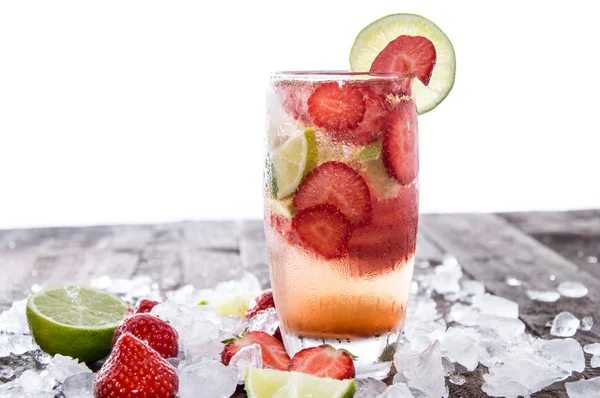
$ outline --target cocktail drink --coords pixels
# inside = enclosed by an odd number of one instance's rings
[[[418,161],[417,114],[414,102],[395,74],[313,73],[281,73],[272,75],[268,104],[268,165],[266,174],[265,203],[266,236],[273,289],[285,345],[291,355],[303,348],[325,343],[345,348],[357,357],[357,370],[369,375],[384,376],[389,370],[389,361],[404,319],[413,270],[418,214]]]
[[[409,296],[414,262],[418,219],[419,175],[417,104],[414,93],[415,77],[423,87],[428,86],[436,60],[435,46],[429,39],[419,36],[398,35],[373,61],[369,72],[284,72],[271,74],[268,91],[265,179],[265,231],[273,292],[284,343],[290,357],[304,348],[327,344],[353,353],[357,376],[383,378],[389,373],[391,361],[404,320]]]

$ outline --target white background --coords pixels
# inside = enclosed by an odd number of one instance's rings
[[[371,21],[391,13],[406,12],[422,14],[437,23],[452,40],[457,54],[457,75],[454,90],[442,105],[420,119],[422,212],[489,211],[600,207],[598,111],[600,87],[597,14],[592,1],[548,2],[508,1],[483,2],[415,1],[285,1],[74,1],[0,1],[0,228],[49,225],[72,225],[225,218],[262,217],[262,142],[267,75],[272,70],[347,69],[349,50],[357,33]]]

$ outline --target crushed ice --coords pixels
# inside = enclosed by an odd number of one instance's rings
[[[449,397],[449,386],[465,384],[465,370],[458,372],[458,367],[471,371],[483,365],[483,391],[489,395],[511,397],[528,396],[585,368],[584,351],[579,343],[571,338],[544,340],[525,333],[525,325],[519,319],[518,303],[485,292],[482,282],[465,279],[457,259],[447,255],[440,265],[421,264],[421,274],[413,281],[404,332],[393,360],[397,371],[391,386],[374,379],[357,380],[357,398],[424,397]],[[233,357],[229,366],[221,365],[222,340],[231,338],[248,329],[274,333],[280,324],[274,309],[264,310],[251,320],[222,316],[210,305],[196,305],[203,300],[208,301],[243,295],[258,295],[262,286],[253,274],[245,274],[241,279],[218,284],[214,289],[200,289],[187,285],[162,295],[156,283],[150,277],[140,276],[131,280],[102,277],[93,280],[91,285],[117,294],[132,303],[141,297],[165,301],[153,308],[152,313],[171,323],[179,334],[180,356],[168,360],[178,371],[180,382],[179,398],[194,397],[200,389],[208,396],[230,396],[235,392],[247,366],[262,367],[262,352],[259,345],[246,346]],[[0,397],[53,397],[61,392],[64,397],[92,397],[94,373],[85,365],[71,358],[58,355],[53,357],[41,352],[29,334],[25,313],[25,301],[21,300],[0,314]],[[551,334],[560,337],[571,337],[579,330],[590,330],[593,324],[592,316],[580,320],[571,314],[563,311],[551,322]],[[584,285],[573,282],[562,282],[556,292],[527,292],[530,298],[545,301],[555,301],[554,297],[582,297],[588,292]],[[597,379],[566,384],[571,397],[579,397],[591,388],[599,388]],[[600,367],[600,343],[585,346],[585,352],[592,355],[589,366]],[[505,282],[511,286],[521,286],[521,282],[509,276]],[[445,303],[445,317],[437,307],[442,298]],[[42,286],[32,286],[32,290],[39,290]]]

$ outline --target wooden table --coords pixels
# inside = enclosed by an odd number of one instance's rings
[[[256,274],[266,288],[269,284],[262,221],[187,222],[158,225],[128,226],[106,226],[79,228],[59,228],[0,231],[0,309],[7,309],[13,300],[25,298],[32,284],[86,283],[90,278],[105,275],[113,277],[131,278],[136,275],[148,275],[159,282],[163,290],[170,290],[188,282],[199,288],[212,286],[218,281],[236,278],[246,271]],[[444,253],[451,253],[459,259],[466,277],[482,281],[489,292],[519,302],[521,320],[526,324],[529,332],[540,337],[551,338],[547,324],[559,311],[571,311],[576,317],[593,316],[596,323],[590,332],[578,331],[575,337],[584,344],[600,341],[600,210],[555,213],[421,215],[417,257],[439,263]],[[540,303],[527,299],[524,289],[513,289],[504,282],[509,275],[520,280],[534,290],[554,289],[558,281],[577,280],[589,287],[589,295],[580,299],[562,298],[554,303]],[[462,386],[450,385],[451,397],[486,397],[480,387],[485,369],[480,365]],[[550,386],[533,397],[567,397],[563,382]],[[568,380],[600,376],[600,369],[589,369],[590,356],[586,354],[587,370],[573,376]]]

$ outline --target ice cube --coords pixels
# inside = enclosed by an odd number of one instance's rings
[[[194,362],[182,361],[178,367],[179,383],[179,394],[181,398],[194,398],[199,396],[199,392],[202,392],[202,396],[220,398],[228,398],[236,391],[238,378],[237,369],[228,367],[217,361],[204,359]]]
[[[44,371],[38,372],[34,370],[28,369],[23,372],[15,382],[15,387],[20,387],[24,393],[38,393],[43,392],[52,391],[55,384],[55,380],[51,377],[48,371]]]
[[[386,390],[388,386],[382,381],[376,379],[370,378],[363,379],[359,379],[355,380],[357,387],[357,391],[354,396],[354,398],[379,398],[382,393]]]
[[[276,331],[279,326],[279,320],[275,308],[269,308],[259,312],[250,320],[249,329],[251,331],[261,331],[271,335]]]
[[[56,354],[52,359],[47,369],[52,377],[61,383],[67,378],[73,375],[81,373],[91,373],[92,371],[87,367],[85,363],[81,363],[77,360],[67,356]]]
[[[65,379],[61,389],[65,398],[93,398],[93,381],[96,374],[89,372],[75,374],[70,376]]]
[[[473,305],[481,310],[485,314],[493,315],[510,318],[518,318],[519,312],[518,304],[516,302],[497,296],[485,293],[487,294],[478,295],[473,298]]]
[[[238,372],[238,384],[243,384],[245,373],[248,366],[260,369],[264,368],[263,367],[263,362],[262,349],[259,344],[252,344],[243,347],[232,357],[228,366],[237,368]]]
[[[14,301],[10,309],[2,312],[0,315],[0,331],[5,333],[24,334],[30,334],[30,333],[26,317],[26,300]]]
[[[462,385],[466,382],[466,378],[462,375],[456,374],[452,374],[454,375],[449,375],[451,376],[447,379],[453,384],[458,385]]]
[[[456,293],[461,290],[459,281],[462,277],[462,271],[458,262],[452,261],[448,262],[445,262],[435,268],[433,277],[431,281],[431,286],[437,293],[441,294]]]
[[[554,291],[545,291],[531,290],[527,290],[527,296],[532,300],[544,302],[555,302],[560,298],[560,294],[558,292]]]
[[[472,328],[454,327],[450,327],[440,339],[442,353],[451,360],[459,363],[470,371],[474,370],[477,366],[479,362],[479,354],[480,350],[479,345],[481,337],[477,331]]]
[[[521,320],[513,318],[507,318],[484,314],[480,314],[476,320],[476,324],[480,329],[484,328],[491,329],[503,340],[507,342],[513,341],[525,332],[525,325]]]
[[[235,337],[241,334],[244,330],[249,329],[250,324],[247,318],[240,318],[227,316],[223,316],[221,319],[219,341]]]
[[[584,331],[589,331],[592,329],[594,322],[592,316],[587,316],[581,319],[581,330]]]
[[[477,323],[477,319],[481,312],[479,308],[473,306],[469,306],[459,303],[455,303],[451,308],[446,318],[448,322],[456,322],[463,325],[468,326],[472,326]]]
[[[445,385],[444,370],[441,358],[440,342],[436,341],[420,354],[415,353],[403,347],[399,346],[394,357],[394,363],[396,367],[397,373],[394,377],[394,383],[406,383],[410,388],[418,391],[427,396],[436,397],[448,397],[448,390]]]
[[[567,281],[559,284],[558,288],[558,292],[563,296],[571,298],[581,298],[587,295],[588,291],[587,287],[581,283],[573,281]]]
[[[600,389],[600,377],[596,377],[591,379],[585,380],[581,380],[574,382],[570,382],[565,384],[567,392],[569,398],[587,398],[598,397]]]
[[[384,391],[380,398],[414,398],[414,397],[406,383],[398,383],[390,386]]]
[[[171,291],[166,293],[167,300],[168,302],[191,305],[197,305],[200,301],[204,300],[208,300],[212,294],[212,290],[196,290],[193,285],[187,284],[176,290]]]
[[[585,359],[582,348],[579,342],[571,338],[564,339],[556,339],[547,341],[543,340],[539,349],[543,355],[550,355],[552,364],[561,368],[568,372],[583,372],[585,368]]]
[[[588,256],[587,258],[587,262],[591,264],[595,264],[598,263],[598,258],[595,256]]]
[[[506,284],[510,286],[519,286],[523,283],[521,281],[513,277],[507,277],[505,281]]]
[[[36,348],[37,347],[33,341],[32,337],[28,335],[18,334],[2,334],[0,331],[0,358],[8,356],[12,353],[18,355],[23,354]]]
[[[435,321],[426,321],[422,322],[416,321],[407,323],[404,328],[404,339],[410,343],[410,348],[415,351],[420,352],[424,350],[442,335],[446,330],[446,324],[442,318]]]
[[[590,361],[590,367],[595,368],[596,368],[600,367],[600,355],[596,355],[592,357]]]
[[[583,348],[584,352],[589,354],[596,355],[600,355],[600,343],[594,343],[586,345]]]
[[[448,376],[454,373],[456,369],[456,368],[453,362],[446,357],[442,357],[442,363],[444,371],[444,375],[447,376]]]
[[[573,336],[576,332],[580,325],[579,319],[569,312],[561,312],[553,320],[550,333],[554,336],[561,337],[569,337]]]
[[[485,292],[485,286],[482,282],[474,280],[463,280],[462,282],[461,280],[462,291],[466,293],[467,295],[472,296],[482,294],[486,293]]]

